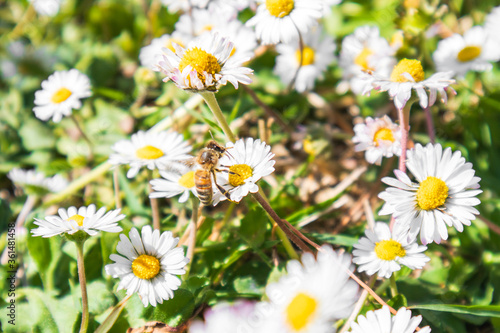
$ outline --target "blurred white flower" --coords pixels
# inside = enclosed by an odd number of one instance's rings
[[[35,10],[39,15],[52,17],[53,16],[54,16],[59,12],[62,0],[29,0],[33,6]]]
[[[396,315],[392,316],[387,306],[383,306],[381,309],[373,311],[368,311],[365,316],[361,315],[357,317],[357,322],[351,324],[351,333],[372,333],[376,332],[391,333],[412,333],[416,332],[416,329],[422,320],[422,316],[411,317],[411,311],[403,307],[399,309]],[[430,333],[432,329],[428,326],[422,328],[417,332],[421,333]]]
[[[150,44],[141,48],[139,56],[140,61],[141,65],[148,68],[152,70],[156,69],[159,62],[162,58],[163,50],[165,48],[169,49],[174,52],[173,42],[183,47],[185,44],[184,38],[183,40],[180,35],[174,32],[172,35],[166,34],[152,40]]]
[[[229,333],[242,332],[249,333],[253,331],[249,324],[251,315],[255,307],[255,302],[244,300],[231,303],[221,302],[203,312],[204,321],[196,320],[189,326],[188,333]]]
[[[12,182],[30,192],[32,190],[35,192],[45,192],[43,191],[57,192],[61,191],[69,185],[66,179],[59,175],[55,175],[52,177],[46,177],[42,172],[38,172],[34,170],[24,170],[19,168],[15,168],[8,172],[7,176]]]
[[[36,117],[44,121],[51,119],[55,122],[59,122],[63,116],[67,116],[71,115],[73,109],[79,109],[82,105],[81,99],[91,96],[91,87],[89,78],[74,68],[68,71],[56,71],[41,83],[42,89],[35,92],[35,98],[34,103],[36,106],[32,109]]]
[[[500,60],[500,43],[495,40],[492,34],[487,32],[487,29],[480,26],[474,26],[465,32],[463,36],[459,34],[455,34],[439,42],[436,50],[433,54],[433,58],[436,65],[436,69],[441,72],[452,71],[457,77],[462,77],[469,71],[485,71],[493,69],[492,63]],[[495,34],[499,33],[498,29]]]
[[[288,44],[278,44],[276,48],[279,54],[276,60],[276,64],[273,72],[280,77],[283,82],[287,85],[291,83],[295,78],[294,87],[299,92],[304,92],[313,89],[316,80],[322,78],[322,74],[326,71],[328,65],[332,63],[335,58],[334,54],[336,47],[333,38],[330,37],[323,33],[322,29],[317,28],[303,36],[303,49],[301,53],[299,40]]]

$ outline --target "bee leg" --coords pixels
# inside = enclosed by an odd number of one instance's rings
[[[230,202],[237,203],[231,199],[229,191],[223,188],[222,186],[217,183],[216,176],[215,172],[212,172],[212,174],[214,179],[214,183],[222,195],[223,194]],[[218,170],[213,170],[216,171]]]
[[[233,171],[229,170],[226,171],[230,174],[236,175],[240,175],[239,174]],[[225,172],[226,170],[215,169],[214,171],[219,172]],[[229,166],[220,165],[223,167],[225,167],[229,169]]]

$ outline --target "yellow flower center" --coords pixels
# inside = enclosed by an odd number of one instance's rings
[[[209,24],[207,25],[205,25],[202,30],[203,31],[211,31],[213,29],[213,25]]]
[[[396,241],[391,239],[392,240],[383,240],[376,243],[374,250],[376,254],[379,259],[389,261],[393,260],[397,257],[403,257],[407,254],[404,248],[400,243]]]
[[[245,164],[238,164],[231,166],[229,169],[229,182],[233,187],[239,186],[244,184],[246,179],[247,179],[253,175],[253,171],[251,167]]]
[[[394,68],[391,74],[390,81],[397,82],[401,83],[410,81],[406,77],[401,74],[405,73],[405,72],[411,75],[415,82],[419,82],[425,79],[425,75],[420,61],[411,59],[402,59]]]
[[[276,17],[281,18],[290,14],[290,13],[294,8],[294,0],[266,0],[266,7],[271,15]]]
[[[172,38],[168,39],[165,45],[165,48],[169,49],[173,52],[175,53],[176,52],[174,46],[173,48],[173,43],[175,43],[182,47],[184,47],[184,45],[181,40],[180,40],[176,38]]]
[[[380,128],[374,135],[373,141],[376,147],[380,146],[379,145],[379,140],[384,140],[394,142],[395,140],[392,130],[391,130],[387,128]]]
[[[369,65],[368,61],[368,57],[372,55],[373,53],[373,51],[371,49],[367,48],[363,48],[363,49],[356,57],[354,61],[355,64],[361,67],[365,70],[373,70]]]
[[[421,182],[416,194],[417,202],[418,207],[424,210],[432,210],[437,208],[443,205],[448,197],[448,192],[449,190],[445,182],[433,176],[428,176],[425,180]]]
[[[132,262],[132,271],[134,275],[141,279],[149,280],[157,276],[160,270],[160,262],[156,257],[148,255],[142,254]]]
[[[197,47],[195,47],[186,51],[179,64],[179,69],[181,72],[189,65],[191,65],[192,69],[196,70],[198,78],[203,82],[205,82],[205,77],[203,71],[213,75],[221,71],[221,67],[216,57],[209,53]]]
[[[468,62],[473,60],[480,56],[482,51],[481,47],[475,46],[466,46],[458,53],[457,57],[458,61],[463,62]]]
[[[58,104],[63,102],[67,100],[72,94],[72,92],[68,89],[64,87],[62,87],[54,93],[51,99],[52,102]]]
[[[143,147],[136,150],[136,155],[138,158],[151,160],[159,158],[163,156],[165,156],[164,155],[163,151],[155,147],[150,145],[147,145]]]
[[[185,174],[178,180],[178,184],[186,188],[191,188],[195,186],[194,177],[194,171],[190,171]]]
[[[287,321],[293,329],[294,331],[298,331],[305,327],[311,320],[316,310],[318,304],[316,300],[308,295],[303,293],[298,293],[286,308],[286,317]]]
[[[307,46],[304,46],[302,53],[302,66],[305,66],[313,64],[315,59],[315,53],[313,49]],[[299,48],[296,52],[296,57],[297,63],[299,63],[300,65],[301,59],[301,52]]]
[[[72,216],[67,219],[66,221],[75,220],[73,221],[77,222],[78,226],[82,226],[83,224],[84,218],[85,217],[77,214],[76,214]]]

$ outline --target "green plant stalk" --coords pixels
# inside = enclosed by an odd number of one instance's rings
[[[390,286],[392,297],[396,297],[394,296],[398,295],[398,291],[396,281],[395,276],[393,273],[390,278]]]
[[[81,240],[75,242],[77,249],[77,261],[79,280],[81,288],[82,300],[82,317],[80,329],[79,333],[86,333],[87,331],[89,321],[88,298],[86,283],[85,269],[84,262],[84,254],[83,249],[85,240]]]
[[[158,199],[149,197],[152,211],[153,226],[153,230],[154,229],[160,230],[160,214],[159,210]],[[151,182],[150,182],[153,178],[153,170],[148,170],[148,184],[149,182],[148,186],[149,192],[148,190],[148,195],[154,192]]]
[[[67,188],[55,195],[50,196],[43,204],[45,206],[56,204],[62,201],[67,200],[68,196],[76,192],[84,187],[89,183],[95,180],[100,177],[108,171],[111,167],[113,166],[106,161],[98,166],[88,173],[77,179],[72,182]]]
[[[196,196],[191,197],[192,208],[192,212],[191,221],[188,227],[189,229],[190,227],[187,251],[186,256],[189,260],[184,277],[186,279],[188,278],[192,263],[195,249],[196,245],[196,240],[197,226],[198,216],[199,200]]]
[[[234,143],[236,141],[236,137],[232,132],[222,112],[213,92],[205,91],[199,93],[203,98],[209,107],[213,114],[226,136],[230,141]]]

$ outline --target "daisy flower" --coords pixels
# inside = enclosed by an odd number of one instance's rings
[[[184,141],[183,136],[175,132],[162,131],[162,132],[140,131],[132,135],[131,140],[122,140],[114,144],[112,148],[116,153],[110,155],[109,162],[114,165],[127,164],[131,167],[127,173],[127,178],[132,178],[136,176],[140,169],[145,166],[150,170],[154,170],[156,168],[161,170],[180,165],[179,161],[193,158],[189,154],[191,147]]]
[[[287,44],[279,44],[276,48],[279,54],[276,60],[276,65],[273,72],[280,77],[283,82],[287,85],[294,81],[295,89],[299,92],[310,90],[314,87],[315,80],[322,77],[322,73],[326,70],[328,65],[335,59],[334,52],[336,48],[334,41],[331,37],[325,35],[321,29],[316,29],[303,36],[303,48],[301,53],[300,43],[297,41]]]
[[[419,99],[420,107],[425,108],[434,105],[438,91],[444,103],[448,102],[446,90],[450,89],[455,92],[449,85],[456,82],[451,78],[454,72],[439,72],[426,79],[424,71],[420,61],[411,59],[403,59],[393,68],[390,77],[382,76],[375,72],[369,71],[362,76],[370,82],[372,86],[364,89],[363,94],[369,95],[372,89],[380,91],[388,91],[390,97],[394,99],[395,106],[399,109],[403,109],[412,94],[412,90],[415,90]],[[428,96],[426,90],[429,90],[430,95]]]
[[[106,213],[106,209],[103,207],[96,211],[96,206],[93,204],[89,206],[77,208],[72,206],[67,209],[60,208],[57,215],[46,216],[44,220],[36,219],[34,223],[39,226],[37,229],[31,229],[32,236],[41,236],[45,238],[67,233],[71,235],[81,230],[92,236],[96,235],[99,231],[114,232],[119,232],[123,229],[116,223],[124,219],[125,215],[120,213],[120,209],[113,210]]]
[[[367,86],[371,87],[371,81],[361,77],[361,74],[366,71],[373,71],[382,76],[389,77],[392,69],[397,62],[394,56],[396,49],[390,46],[387,40],[381,36],[378,27],[369,25],[357,28],[352,34],[345,37],[342,42],[342,48],[340,54],[339,64],[343,71],[343,80],[340,85],[350,89],[356,94],[361,94]]]
[[[444,150],[440,144],[433,145],[429,143],[425,148],[418,144],[413,149],[408,151],[406,165],[408,169],[414,176],[418,183],[413,183],[406,174],[398,170],[393,171],[398,179],[386,177],[381,180],[391,186],[379,194],[379,198],[386,201],[378,215],[392,214],[396,219],[395,229],[408,234],[408,239],[413,239],[420,231],[420,239],[424,245],[433,242],[440,243],[442,239],[446,240],[448,236],[447,226],[452,226],[462,233],[464,225],[469,225],[479,212],[473,207],[481,202],[475,197],[482,192],[479,188],[480,178],[475,176],[475,172],[470,162],[466,162],[459,150],[453,153],[449,147]]]
[[[355,249],[353,252],[353,262],[359,266],[358,271],[361,272],[366,271],[367,275],[372,275],[376,273],[380,277],[389,278],[392,273],[401,269],[401,265],[405,265],[411,269],[422,269],[430,259],[423,252],[428,248],[425,246],[419,246],[416,242],[416,237],[409,242],[404,235],[396,236],[391,232],[389,226],[385,223],[377,222],[373,230],[367,229],[365,232],[366,237],[362,237],[357,244],[352,245]]]
[[[152,230],[151,226],[144,226],[140,235],[136,228],[132,228],[129,234],[130,240],[122,233],[116,249],[120,255],[111,254],[110,259],[116,263],[105,265],[106,273],[115,278],[120,278],[118,290],[126,289],[128,295],[138,292],[145,307],[149,304],[154,306],[174,297],[174,292],[181,285],[181,281],[176,275],[185,275],[185,267],[189,260],[184,255],[183,249],[175,246],[179,243],[179,238],[173,238],[171,232],[167,231],[160,234],[159,230]]]
[[[492,11],[486,16],[485,25],[485,29],[489,35],[489,37],[493,38],[497,41],[496,42],[500,43],[500,36],[497,31],[500,31],[500,6],[492,9]]]
[[[32,191],[36,193],[43,193],[47,191],[53,192],[57,192],[61,191],[68,186],[68,181],[58,174],[52,177],[46,177],[42,172],[38,172],[33,170],[25,170],[18,168],[13,168],[6,176],[15,184],[23,188],[29,192]]]
[[[474,26],[464,33],[464,35],[456,34],[439,42],[436,50],[433,55],[433,59],[436,64],[437,71],[451,71],[459,77],[463,77],[468,71],[484,71],[492,69],[492,62],[497,62],[500,58],[500,45],[486,29],[480,26]]]
[[[188,200],[190,193],[196,196],[196,192],[194,178],[194,173],[195,171],[187,167],[185,167],[179,170],[167,171],[160,171],[160,174],[163,178],[154,179],[150,181],[153,191],[149,196],[152,198],[170,198],[182,194],[178,201],[182,203]]]
[[[197,91],[217,91],[221,85],[225,85],[228,81],[237,89],[239,81],[243,84],[249,84],[253,81],[247,76],[253,72],[251,69],[240,66],[244,61],[249,60],[230,56],[235,45],[227,39],[220,37],[216,32],[207,36],[203,36],[193,41],[185,48],[174,44],[175,53],[170,50],[166,49],[166,54],[163,54],[163,60],[159,62],[158,70],[166,75],[164,81],[172,80],[179,88]]]
[[[30,1],[33,6],[35,10],[39,15],[52,17],[56,15],[59,11],[61,4],[61,0],[30,0]]]
[[[323,0],[266,0],[265,2],[261,0],[255,16],[248,20],[246,24],[255,27],[257,38],[260,39],[262,44],[276,44],[280,42],[286,43],[299,38],[299,33],[303,35],[307,33],[311,27],[316,25],[318,19],[322,17],[323,13]]]
[[[422,320],[422,316],[411,317],[411,311],[403,307],[399,309],[396,315],[392,316],[387,306],[383,306],[381,309],[373,311],[368,311],[365,316],[361,315],[357,317],[357,323],[351,323],[351,333],[372,333],[376,332],[393,333],[412,333],[416,332],[416,329]],[[421,333],[427,333],[431,332],[431,328],[428,326],[422,328],[417,332]]]
[[[270,175],[274,170],[275,161],[272,159],[274,155],[271,151],[271,147],[258,139],[248,138],[239,140],[234,143],[230,142],[226,144],[227,151],[219,161],[219,165],[228,168],[227,172],[221,172],[217,174],[217,180],[220,185],[229,192],[232,201],[238,202],[249,193],[254,193],[258,192],[259,186],[255,183],[263,177]],[[215,205],[222,200],[227,198],[218,191],[214,191],[213,204]]]
[[[163,50],[165,48],[169,49],[174,52],[173,42],[181,46],[184,46],[183,39],[179,35],[179,34],[174,32],[172,35],[166,34],[152,40],[150,44],[140,49],[139,59],[142,66],[154,70],[159,62],[162,58]]]
[[[358,152],[365,151],[365,158],[370,163],[380,165],[383,157],[391,158],[393,155],[400,156],[401,154],[401,132],[399,126],[391,121],[391,120],[386,114],[383,118],[376,118],[366,117],[363,123],[355,124],[354,129],[355,135],[352,140],[356,144],[354,149]]]
[[[252,330],[249,323],[249,319],[255,307],[255,302],[245,300],[234,302],[233,304],[224,302],[219,303],[204,312],[204,322],[199,320],[193,322],[189,328],[189,333],[218,333],[251,332]]]
[[[301,262],[294,260],[288,262],[287,267],[288,274],[280,278],[278,282],[269,284],[266,288],[266,294],[270,301],[257,304],[253,317],[260,318],[260,324],[258,332],[281,332],[285,333],[292,332],[330,332],[335,321],[349,316],[354,304],[358,299],[358,286],[354,281],[350,280],[346,270],[352,266],[350,255],[334,252],[331,247],[325,244],[318,253],[315,260],[313,253],[303,253]]]
[[[44,121],[51,119],[55,122],[59,122],[63,116],[67,116],[71,115],[73,109],[79,109],[82,105],[81,99],[91,96],[91,87],[89,78],[74,68],[68,71],[56,71],[41,83],[42,89],[35,92],[35,98],[34,103],[36,106],[32,109],[36,117]]]

